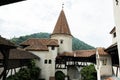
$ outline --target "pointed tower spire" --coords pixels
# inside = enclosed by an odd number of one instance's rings
[[[52,35],[57,34],[64,34],[71,35],[71,34],[68,24],[65,14],[63,8],[64,8],[63,5],[65,4],[62,4],[62,9],[59,16],[56,24],[53,32]]]

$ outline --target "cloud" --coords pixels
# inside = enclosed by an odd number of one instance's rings
[[[71,31],[72,35],[96,47],[99,46],[104,46],[106,47],[110,45],[111,43],[111,39],[109,33],[109,32],[112,28],[114,25],[112,2],[113,1],[105,0],[28,0],[26,1],[25,1],[17,3],[4,6],[0,7],[0,34],[5,37],[7,38],[11,38],[11,37],[29,34],[40,32],[47,32],[52,33],[61,9],[62,9],[62,4],[64,1],[64,9]],[[106,42],[107,40],[107,44]]]

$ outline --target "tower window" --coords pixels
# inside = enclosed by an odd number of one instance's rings
[[[49,60],[49,64],[53,63],[52,62],[52,60]]]
[[[51,49],[54,50],[55,48],[56,47],[52,46]]]
[[[44,63],[47,64],[47,60],[45,60]]]
[[[60,40],[60,43],[63,44],[63,40]]]
[[[107,63],[107,59],[103,59],[105,60],[102,60],[102,65],[106,65]]]

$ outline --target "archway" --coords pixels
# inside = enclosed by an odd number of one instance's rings
[[[55,74],[55,80],[65,80],[65,74],[61,71],[57,71]]]
[[[68,73],[67,73],[70,79],[75,79],[76,80],[80,79],[80,73],[76,66],[68,66],[68,70],[67,68]]]

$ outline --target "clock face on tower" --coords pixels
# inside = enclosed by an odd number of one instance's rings
[[[118,5],[119,1],[118,0],[114,0],[116,1],[116,5]]]

